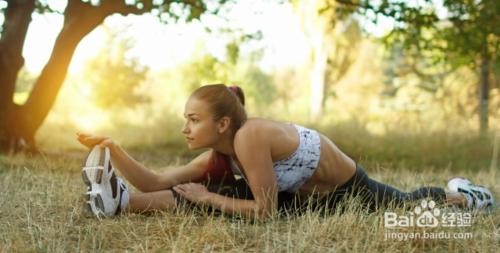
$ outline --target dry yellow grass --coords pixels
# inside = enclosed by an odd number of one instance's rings
[[[473,233],[473,239],[427,239],[409,240],[385,239],[384,235],[387,230],[384,226],[383,213],[363,214],[350,210],[341,215],[335,214],[322,216],[314,212],[288,219],[273,219],[264,223],[214,216],[207,214],[197,215],[187,212],[158,212],[150,214],[125,214],[113,219],[98,220],[84,216],[82,210],[84,187],[80,178],[80,164],[85,154],[81,152],[73,155],[32,157],[26,156],[0,157],[0,252],[196,252],[496,252],[500,245],[500,213],[497,207],[491,214],[481,214],[473,218],[473,226],[464,228],[449,228],[445,231]],[[405,190],[411,190],[422,185],[444,186],[448,179],[458,173],[447,170],[423,169],[420,173],[399,168],[396,173],[389,168],[380,167],[375,169],[366,168],[372,177]],[[498,185],[499,173],[493,169],[474,172],[470,171],[459,174],[482,184],[490,186],[498,200],[500,189]],[[144,154],[136,154],[151,167],[161,167],[168,157]],[[446,229],[436,228],[441,231]]]

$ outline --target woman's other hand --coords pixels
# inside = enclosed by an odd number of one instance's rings
[[[206,201],[208,191],[206,187],[204,185],[196,183],[187,183],[185,184],[181,184],[173,187],[173,189],[183,197],[194,203],[205,203]]]

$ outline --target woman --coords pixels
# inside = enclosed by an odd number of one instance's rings
[[[244,96],[240,87],[218,84],[204,86],[194,91],[186,103],[184,114],[186,122],[182,130],[190,149],[209,149],[186,165],[166,170],[161,176],[151,172],[131,157],[110,138],[78,133],[78,141],[90,148],[96,145],[106,148],[103,157],[109,150],[113,166],[121,171],[123,176],[142,193],[129,193],[121,179],[117,179],[112,170],[104,170],[106,176],[101,180],[84,168],[84,178],[90,189],[87,195],[94,214],[114,215],[124,208],[134,212],[141,212],[156,209],[171,209],[181,204],[205,205],[229,214],[239,214],[245,217],[266,218],[278,210],[303,210],[307,205],[306,198],[314,208],[335,208],[338,202],[348,196],[360,196],[362,207],[372,211],[389,204],[401,207],[406,203],[429,197],[439,203],[474,208],[482,208],[493,203],[491,192],[484,187],[473,185],[466,179],[455,179],[449,182],[448,191],[435,187],[423,187],[409,194],[370,179],[362,168],[340,150],[331,140],[315,131],[298,125],[257,118],[247,118],[244,106]],[[208,188],[203,184],[193,182],[211,182]],[[237,181],[233,173],[242,176]],[[227,187],[212,187],[220,184]]]

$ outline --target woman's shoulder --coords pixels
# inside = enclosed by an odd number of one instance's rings
[[[276,130],[273,129],[276,127],[272,121],[266,119],[258,118],[249,118],[237,131],[234,136],[234,146],[236,154],[242,155],[238,152],[245,152],[251,151],[250,153],[254,154],[258,151],[264,151],[271,147],[275,139],[276,135]]]
[[[259,132],[263,133],[262,131],[267,123],[265,119],[257,118],[248,118],[243,125],[239,128],[235,134],[235,140],[243,138],[246,138],[251,137]]]
[[[242,138],[249,138],[268,139],[269,137],[278,135],[282,132],[284,127],[290,127],[290,124],[272,120],[261,118],[249,118],[235,134],[235,139]]]
[[[263,131],[267,131],[275,129],[280,127],[280,126],[285,124],[285,123],[268,119],[262,118],[248,118],[238,131],[237,133],[240,132],[244,132],[258,130],[262,132]]]

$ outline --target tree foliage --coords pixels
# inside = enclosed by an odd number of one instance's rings
[[[148,72],[148,68],[141,65],[136,57],[131,57],[127,54],[135,42],[130,38],[120,36],[119,32],[107,29],[107,41],[95,58],[88,62],[85,69],[85,76],[92,88],[92,98],[98,107],[105,108],[115,108],[131,107],[149,101],[146,95],[138,93],[140,86],[146,78]]]
[[[232,0],[88,0],[67,0],[64,10],[59,10],[59,2],[44,0],[0,0],[0,20],[2,24],[0,38],[0,152],[15,152],[21,149],[28,149],[35,150],[35,134],[44,121],[52,107],[59,91],[66,77],[68,68],[76,48],[80,41],[104,21],[109,16],[115,14],[125,15],[150,13],[157,16],[161,22],[188,22],[200,18],[202,14],[209,13],[216,14],[221,8],[223,4]],[[47,63],[36,80],[31,91],[24,104],[19,105],[13,102],[17,77],[24,64],[22,50],[33,12],[45,13],[49,12],[58,13],[64,16],[63,26],[55,41],[52,53]]]
[[[432,64],[446,63],[452,71],[466,65],[477,72],[479,83],[478,87],[479,101],[478,105],[480,130],[482,134],[488,129],[489,99],[490,82],[492,78],[491,73],[498,73],[499,67],[497,63],[500,51],[500,2],[493,0],[483,0],[471,1],[453,0],[435,1],[431,0],[417,1],[407,1],[385,0],[375,2],[366,0],[336,0],[335,2],[342,3],[342,13],[357,12],[362,15],[369,17],[376,23],[381,16],[390,17],[393,21],[394,26],[391,32],[384,37],[384,41],[388,46],[401,45],[405,52],[429,59]],[[413,65],[414,69],[423,77],[426,73],[418,69],[418,65]]]
[[[226,45],[226,55],[225,59],[220,59],[208,53],[204,52],[203,48],[199,49],[198,55],[181,67],[182,71],[182,82],[185,86],[186,91],[190,92],[204,84],[211,83],[224,83],[228,85],[238,85],[244,90],[246,97],[248,107],[256,110],[260,113],[264,112],[275,96],[275,90],[272,78],[269,74],[263,72],[255,63],[260,54],[259,50],[252,52],[247,57],[240,54],[241,45],[248,39],[255,38],[246,36],[243,38],[237,36],[234,40]]]
[[[402,1],[388,0],[376,1],[336,0],[335,2],[340,3],[339,12],[344,13],[356,12],[370,19],[375,23],[379,22],[382,15],[391,18],[394,26],[391,32],[384,37],[384,41],[389,45],[396,43],[402,44],[406,50],[414,49],[422,51],[434,50],[435,60],[453,60],[457,67],[466,64],[476,65],[478,56],[486,51],[494,58],[499,54],[500,18],[500,4],[494,0],[469,1],[451,0],[439,1],[428,0],[420,1]]]

